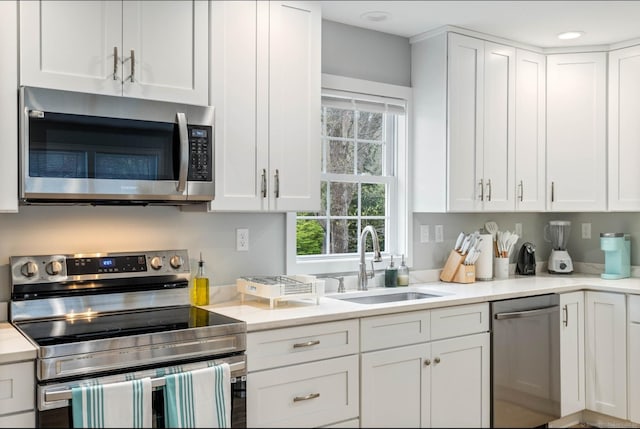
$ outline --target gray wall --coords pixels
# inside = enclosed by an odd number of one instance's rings
[[[482,227],[484,223],[491,220],[496,222],[502,230],[514,231],[516,223],[523,223],[523,236],[515,245],[510,261],[514,263],[522,243],[528,241],[536,244],[536,261],[547,261],[551,248],[550,243],[544,241],[543,236],[544,226],[551,220],[571,220],[570,238],[567,247],[573,261],[604,264],[604,252],[601,251],[599,233],[604,232],[619,232],[631,234],[631,265],[640,265],[640,240],[640,215],[636,213],[598,213],[488,213],[466,214],[449,214],[415,213],[413,217],[413,231],[414,269],[433,269],[442,267],[460,231],[471,232]],[[420,225],[430,225],[431,239],[433,239],[434,225],[444,225],[444,241],[440,243],[420,243]],[[582,239],[582,223],[591,223],[591,239]]]
[[[205,264],[205,269],[213,285],[234,284],[237,277],[248,275],[274,275],[285,273],[285,214],[260,214],[184,212],[174,207],[93,207],[89,206],[55,207],[29,206],[20,208],[19,214],[0,214],[0,301],[7,301],[10,295],[9,256],[66,253],[122,251],[185,248],[189,251],[192,272],[195,273],[196,263],[201,251]],[[235,229],[240,227],[249,228],[249,252],[239,252],[235,251]]]
[[[337,75],[404,86],[410,86],[411,54],[409,39],[402,37],[347,25],[327,20],[322,20],[322,72]]]

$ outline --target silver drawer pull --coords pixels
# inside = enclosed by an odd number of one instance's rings
[[[304,401],[317,398],[320,397],[320,393],[313,393],[305,396],[299,397],[295,397],[293,398],[293,402],[297,402]]]
[[[310,341],[303,343],[297,343],[293,345],[293,348],[299,348],[312,346],[320,344],[320,340],[312,340],[314,341]]]

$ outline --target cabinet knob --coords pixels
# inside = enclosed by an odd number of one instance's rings
[[[434,358],[434,363],[437,364],[441,362],[439,361],[441,361],[439,357],[435,357],[437,358]]]
[[[425,366],[429,366],[431,364],[431,360],[429,359],[425,359],[425,363],[424,361]]]

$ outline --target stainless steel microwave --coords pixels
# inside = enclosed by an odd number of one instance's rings
[[[214,108],[210,106],[198,106],[103,95],[99,95],[21,86],[19,93],[20,117],[20,200],[22,204],[153,204],[178,205],[211,201],[214,197],[214,137]]]

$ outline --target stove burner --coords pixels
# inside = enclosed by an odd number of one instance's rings
[[[24,321],[14,323],[18,328],[40,346],[46,346],[117,337],[155,333],[202,327],[226,325],[237,323],[237,320],[196,307],[186,305],[157,309],[148,309],[133,311],[128,311],[106,314],[97,314],[90,317],[78,316],[49,320]]]

